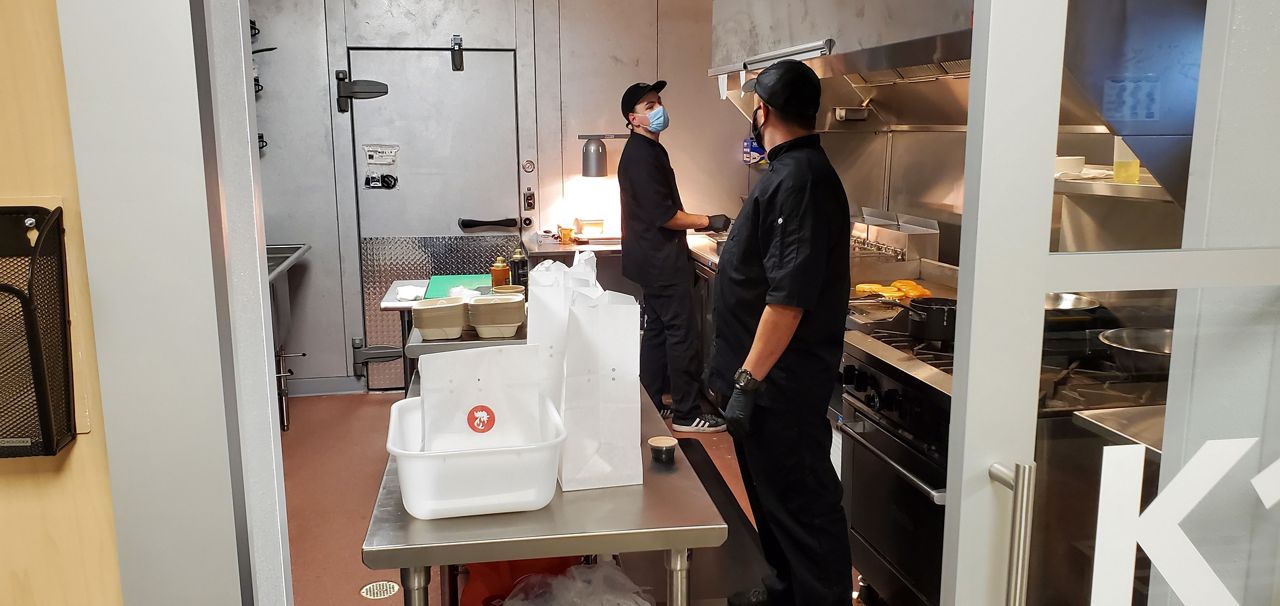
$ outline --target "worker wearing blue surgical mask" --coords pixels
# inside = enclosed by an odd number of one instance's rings
[[[622,97],[621,112],[631,133],[617,167],[623,228],[622,249],[623,275],[643,288],[645,325],[640,354],[640,383],[663,414],[672,418],[675,431],[708,433],[725,431],[725,421],[709,406],[704,409],[693,294],[693,275],[687,242],[687,229],[726,232],[730,222],[726,215],[701,215],[685,212],[667,150],[659,141],[660,133],[668,127],[670,121],[660,95],[666,81],[630,85]],[[662,397],[669,385],[672,405],[665,407]]]

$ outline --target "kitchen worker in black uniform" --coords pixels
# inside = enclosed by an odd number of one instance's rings
[[[764,582],[769,604],[773,606],[850,606],[852,588],[850,550],[841,499],[842,487],[830,460],[831,430],[825,412],[836,388],[850,286],[849,269],[850,219],[845,191],[814,130],[821,92],[818,76],[802,62],[783,61],[770,66],[742,89],[757,96],[752,119],[753,136],[767,151],[768,169],[756,184],[732,228],[722,252],[715,288],[715,348],[708,379],[716,393],[730,394],[725,413],[771,575]],[[764,603],[757,592],[748,603]]]
[[[724,419],[702,410],[699,379],[701,374],[694,323],[693,275],[686,234],[687,230],[726,231],[730,222],[726,215],[709,216],[685,213],[667,151],[659,141],[660,133],[668,126],[668,118],[660,96],[667,83],[660,80],[652,84],[638,83],[628,87],[621,100],[621,111],[631,132],[619,162],[618,175],[621,196],[623,275],[643,288],[645,323],[640,355],[640,377],[643,388],[665,416],[670,413],[675,431],[709,433],[725,431]],[[661,397],[668,384],[672,398],[671,411],[666,411]]]

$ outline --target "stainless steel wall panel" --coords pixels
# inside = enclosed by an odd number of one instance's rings
[[[859,214],[858,209],[862,207],[886,209],[887,203],[885,195],[886,159],[890,135],[886,133],[823,133],[822,144],[842,180],[849,202],[851,215]]]
[[[264,90],[257,96],[258,126],[271,144],[261,153],[263,210],[268,243],[309,243],[312,248],[291,277],[292,327],[284,346],[289,352],[306,352],[308,357],[287,359],[296,379],[347,376],[350,366],[346,352],[349,348],[343,309],[342,276],[336,203],[329,88],[332,77],[327,66],[324,0],[252,0],[252,13],[262,32],[255,40],[256,47],[277,46],[280,50],[253,55]]]
[[[534,4],[536,83],[536,105],[539,110],[536,122],[537,135],[538,193],[536,219],[540,227],[553,228],[555,224],[553,210],[564,199],[564,188],[562,128],[562,113],[555,108],[561,108],[560,17],[558,2],[541,1]],[[571,161],[579,155],[570,156]]]
[[[620,212],[616,179],[581,178],[581,151],[583,142],[577,135],[593,133],[626,133],[625,121],[619,110],[619,100],[627,87],[636,82],[653,82],[657,77],[657,0],[560,0],[559,22],[560,36],[561,139],[564,198],[553,210],[551,220],[564,224],[575,218],[600,218],[614,226],[619,225]],[[618,162],[625,140],[608,141],[608,175],[616,176]],[[673,110],[673,130],[679,119]]]
[[[379,303],[394,280],[419,279],[436,275],[450,275],[487,273],[494,259],[499,256],[507,257],[520,243],[517,235],[464,235],[459,236],[407,237],[373,237],[361,239],[361,254],[366,345],[401,345],[401,331],[399,313],[379,310]],[[367,381],[370,389],[394,389],[403,387],[402,363],[398,361],[370,365]]]
[[[960,222],[964,199],[964,170],[966,133],[962,132],[897,132],[892,134],[889,182],[888,210],[937,220],[940,224],[939,261],[955,265],[959,260]]]
[[[346,22],[348,45],[355,47],[425,47],[448,48],[452,34],[463,35],[465,47],[514,49],[516,42],[515,3],[511,0],[428,1],[424,0],[346,0]]]
[[[352,145],[342,144],[332,147],[333,169],[336,183],[335,192],[341,275],[341,293],[345,330],[347,339],[342,348],[347,361],[347,372],[350,377],[354,354],[350,342],[364,337],[364,312],[361,285],[359,216],[356,192],[355,153]],[[338,112],[335,104],[337,81],[333,74],[339,70],[349,70],[346,24],[346,0],[324,0],[325,25],[327,45],[330,123],[334,142],[349,142],[353,139],[351,114]]]
[[[535,0],[515,0],[516,49],[515,60],[518,159],[521,166],[518,187],[522,197],[519,210],[523,217],[533,221],[526,231],[536,232],[541,229],[537,209],[542,204],[539,189],[539,169],[537,90],[537,73],[535,25]],[[535,208],[531,211],[525,211],[523,196],[525,192],[535,192]]]
[[[741,161],[741,142],[748,134],[749,124],[732,105],[720,100],[716,79],[706,78],[706,69],[698,59],[710,57],[712,32],[710,26],[712,0],[658,0],[658,17],[657,76],[669,82],[662,96],[672,115],[672,126],[662,135],[662,142],[669,152],[686,209],[693,213],[737,215],[741,207],[741,196],[746,194],[747,168]]]

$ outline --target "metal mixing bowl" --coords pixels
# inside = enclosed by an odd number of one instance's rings
[[[1100,307],[1100,302],[1089,297],[1071,293],[1046,293],[1044,301],[1044,309],[1046,312],[1051,311],[1079,311],[1092,310]]]
[[[1154,328],[1120,328],[1104,331],[1099,336],[1099,340],[1111,349],[1115,362],[1122,372],[1131,375],[1159,377],[1166,377],[1169,373],[1173,333],[1172,329]]]

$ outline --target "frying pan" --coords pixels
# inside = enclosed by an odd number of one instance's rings
[[[909,305],[888,299],[865,299],[852,301],[852,303],[874,303],[890,305],[902,308],[908,312],[908,329],[911,337],[919,340],[939,342],[954,342],[957,300],[953,299],[933,297],[913,299]]]

